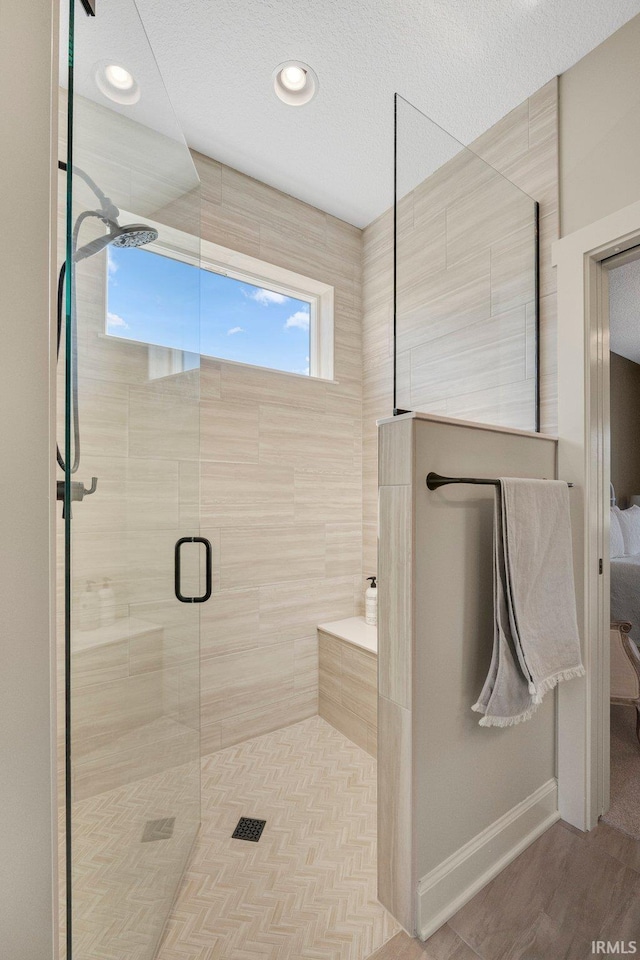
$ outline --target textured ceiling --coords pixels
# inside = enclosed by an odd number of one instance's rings
[[[396,90],[462,142],[468,143],[555,75],[567,69],[639,11],[640,0],[442,0],[184,0],[137,0],[138,7],[187,142],[194,148],[354,224],[363,227],[389,206],[392,198],[393,156],[393,95]],[[319,76],[319,93],[310,104],[295,109],[280,102],[273,92],[271,78],[275,66],[291,58],[309,63]],[[108,53],[115,58],[128,39],[115,30]],[[98,0],[98,15],[107,4],[107,0]],[[144,117],[145,90],[139,108]]]
[[[640,365],[640,259],[610,271],[609,277],[610,287],[610,350]]]

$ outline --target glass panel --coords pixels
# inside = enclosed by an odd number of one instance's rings
[[[471,150],[465,147],[399,95],[396,99],[395,314],[395,408],[531,430],[537,430],[537,203]]]
[[[79,0],[70,12],[74,87],[67,92],[73,134],[67,148],[68,209],[66,263],[66,337],[60,360],[65,415],[64,446],[66,564],[70,605],[66,627],[70,711],[68,768],[71,911],[67,956],[77,960],[152,960],[199,824],[199,604],[178,602],[174,589],[174,549],[179,538],[199,535],[199,270],[183,280],[171,323],[179,349],[165,349],[162,358],[149,345],[107,336],[107,284],[118,290],[120,262],[109,255],[136,252],[167,230],[179,229],[186,238],[192,263],[199,260],[200,213],[199,180],[176,121],[133,0],[99,2],[97,16],[89,18]],[[190,597],[204,592],[202,545],[187,542],[182,549],[181,593]],[[122,290],[121,310],[134,301],[136,289],[130,285]]]

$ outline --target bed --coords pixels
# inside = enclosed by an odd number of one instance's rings
[[[637,645],[640,645],[640,553],[635,555],[612,558],[610,569],[611,603],[611,621],[628,621],[632,625],[629,635]]]
[[[613,506],[610,513],[610,568],[611,620],[631,623],[629,634],[636,644],[640,646],[640,509],[637,505],[623,511]]]

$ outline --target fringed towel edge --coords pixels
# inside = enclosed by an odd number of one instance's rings
[[[538,707],[538,703],[533,703],[526,711],[516,716],[512,717],[484,716],[479,722],[479,726],[490,727],[490,726],[503,728],[510,727],[529,720],[535,713]],[[471,709],[476,709],[476,705]]]
[[[560,671],[540,682],[535,684],[535,691],[533,695],[535,704],[540,704],[544,696],[553,689],[561,682],[570,680],[584,676],[586,671],[583,665],[579,664],[578,666],[566,670]]]

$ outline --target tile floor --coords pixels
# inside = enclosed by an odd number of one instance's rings
[[[343,960],[364,960],[398,932],[400,928],[376,900],[376,761],[319,717],[315,717],[226,749],[205,759],[202,768],[202,828],[156,960]],[[268,821],[259,843],[231,839],[231,835],[241,815]]]
[[[602,823],[587,835],[560,822],[552,827],[481,891],[425,944],[399,933],[370,960],[595,960],[591,940],[640,941],[640,842]]]
[[[199,760],[171,767],[163,772],[73,803],[73,867],[74,960],[154,960],[157,945],[181,875],[197,834],[199,815]],[[142,842],[148,822],[175,817],[171,838],[156,842]]]

